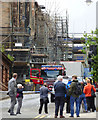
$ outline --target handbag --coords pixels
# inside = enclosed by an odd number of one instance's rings
[[[43,103],[49,103],[49,101],[48,97],[44,97],[43,99]]]
[[[93,86],[91,89],[91,95],[92,97],[96,97],[95,93],[93,89]]]
[[[55,94],[51,92],[51,103],[54,102],[55,102]]]
[[[18,98],[19,97],[19,93],[17,93],[16,98]]]

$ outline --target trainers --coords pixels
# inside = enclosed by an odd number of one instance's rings
[[[54,118],[57,118],[57,115],[55,115]]]
[[[8,113],[10,113],[10,109],[9,108]]]
[[[18,114],[22,114],[19,112],[15,113]]]
[[[90,113],[90,111],[87,112]]]
[[[65,118],[65,116],[60,116],[60,118]]]
[[[73,116],[68,116],[71,117],[75,117]]]
[[[10,115],[15,116],[18,114],[10,113]]]
[[[46,112],[44,113],[48,114],[48,112]]]
[[[76,117],[81,117],[79,115]]]

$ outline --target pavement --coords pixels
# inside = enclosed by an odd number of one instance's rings
[[[36,114],[36,110],[38,113],[39,103],[39,94],[35,94],[35,93],[39,93],[40,92],[30,91],[24,91],[25,96],[24,97],[24,102],[22,110],[22,112],[24,114],[20,115],[16,116],[18,117],[11,117],[14,118],[28,118],[28,120],[29,120],[30,117],[31,119],[31,120],[35,119],[33,120],[43,119],[48,118],[46,119],[54,118],[54,112],[55,108],[54,110],[55,104],[53,103],[49,103],[49,114],[45,114],[43,110],[43,112],[40,116],[37,112]],[[76,116],[76,114],[74,114],[74,118],[70,118],[70,116],[69,118],[70,114],[67,114],[65,109],[67,108],[65,106],[64,111],[64,115],[67,120],[78,119],[82,119],[81,118],[87,120],[87,119],[90,120],[90,119],[93,120],[98,119],[98,112],[83,113],[81,110],[80,114],[80,118],[78,118]],[[10,99],[6,99],[10,97],[9,96],[5,94],[7,94],[7,91],[0,91],[0,96],[1,100],[0,101],[1,101],[3,106],[3,110],[0,111],[1,115],[4,114],[4,115],[6,119],[6,115],[9,118],[11,118],[6,111],[7,111],[10,104]],[[98,93],[96,93],[96,97],[97,95],[96,100],[97,98],[96,102],[96,106],[98,107]],[[34,103],[35,104],[35,108],[34,105]],[[59,115],[58,118],[59,120]],[[2,111],[3,113],[1,113]],[[34,102],[35,100],[35,103]]]

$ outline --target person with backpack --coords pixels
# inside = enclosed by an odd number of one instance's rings
[[[77,77],[75,74],[73,77],[72,75],[72,82],[69,89],[70,99],[70,104],[71,116],[69,117],[74,117],[74,102],[76,102],[76,113],[77,117],[81,117],[79,115],[79,96],[81,95],[82,91],[81,84],[78,82]]]

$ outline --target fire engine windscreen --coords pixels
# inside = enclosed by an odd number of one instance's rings
[[[57,76],[62,75],[62,70],[41,70],[41,77],[45,78],[43,79],[48,78],[57,78]]]
[[[37,70],[32,70],[32,76],[36,76],[39,77],[39,71]]]

